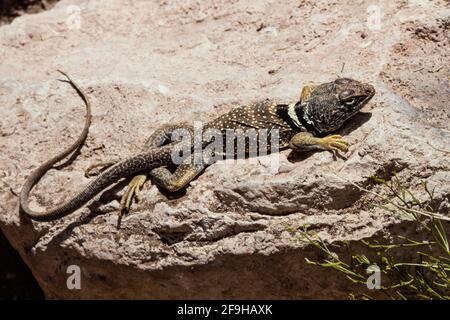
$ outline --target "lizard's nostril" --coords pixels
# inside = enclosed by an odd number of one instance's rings
[[[366,84],[365,87],[366,94],[371,97],[375,94],[375,89],[372,85],[368,84]]]

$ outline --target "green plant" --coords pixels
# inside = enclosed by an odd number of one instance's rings
[[[375,177],[373,179],[374,183],[381,185],[389,194],[385,196],[354,184],[369,195],[374,196],[371,200],[365,200],[365,204],[373,207],[377,207],[414,222],[418,230],[422,231],[420,240],[402,236],[394,236],[392,243],[371,242],[362,240],[357,243],[359,247],[363,247],[365,254],[358,254],[352,253],[352,246],[349,242],[345,242],[345,250],[349,261],[344,261],[316,234],[311,234],[306,227],[300,231],[301,239],[319,250],[324,257],[317,262],[306,258],[307,263],[333,269],[343,273],[351,282],[366,286],[368,277],[367,269],[374,266],[379,269],[383,278],[379,290],[388,297],[392,299],[450,299],[450,255],[448,237],[445,227],[449,224],[449,218],[439,213],[435,206],[434,189],[430,190],[426,182],[422,182],[421,186],[426,191],[427,200],[420,200],[394,174],[390,181]],[[374,297],[366,293],[361,294],[349,293],[351,299],[370,299]],[[404,257],[409,257],[407,261],[403,261]]]

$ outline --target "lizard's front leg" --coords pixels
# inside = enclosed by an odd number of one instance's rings
[[[304,103],[308,101],[312,93],[317,86],[318,85],[310,84],[306,84],[302,89],[300,96],[300,101]]]
[[[293,136],[289,142],[289,146],[292,150],[297,151],[325,150],[332,151],[333,153],[339,151],[348,152],[348,142],[339,135],[330,135],[322,138],[318,138],[307,132],[300,132]]]

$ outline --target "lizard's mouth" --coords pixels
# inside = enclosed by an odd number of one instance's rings
[[[363,96],[364,98],[360,101],[359,106],[360,106],[359,109],[360,109],[368,103],[372,98],[375,94],[376,92],[375,87],[369,84],[364,84],[364,90],[365,92]]]
[[[366,96],[366,98],[362,101],[365,103],[366,103],[374,96],[376,92],[374,86],[373,86],[369,84],[365,84]]]

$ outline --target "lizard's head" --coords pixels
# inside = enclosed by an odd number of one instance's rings
[[[375,90],[372,85],[346,78],[338,78],[337,80],[319,85],[313,89],[306,101],[301,101],[300,108],[298,116],[318,133],[323,134],[329,133],[335,131],[343,125],[345,121],[355,115],[375,94]]]

